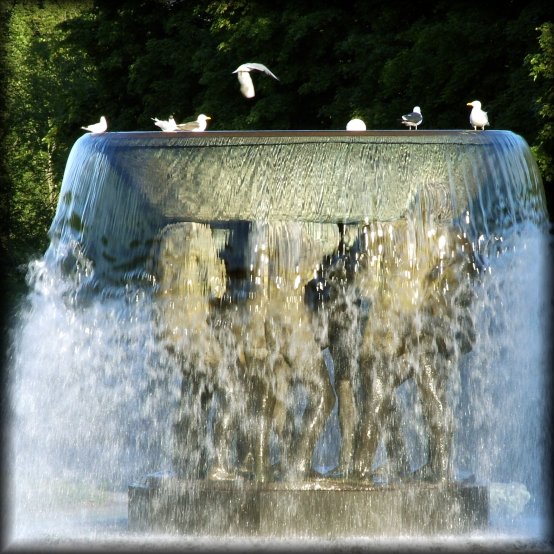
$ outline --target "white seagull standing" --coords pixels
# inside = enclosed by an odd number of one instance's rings
[[[417,130],[417,127],[422,123],[423,119],[420,106],[415,106],[411,112],[402,116],[401,122],[405,125],[411,129],[414,128]]]
[[[195,121],[188,122],[180,124],[177,124],[177,130],[184,131],[202,132],[206,130],[207,125],[207,121],[212,118],[203,114],[200,114]]]
[[[155,117],[151,119],[155,122],[156,126],[160,127],[161,130],[165,132],[169,132],[178,130],[177,128],[177,124],[173,116],[170,116],[168,120],[161,120]]]
[[[107,129],[107,121],[105,117],[101,115],[100,121],[97,123],[86,126],[80,127],[83,129],[92,133],[104,133]]]
[[[490,126],[487,113],[481,109],[481,101],[475,100],[466,104],[468,106],[472,106],[472,110],[470,114],[470,123],[476,131],[480,127],[483,131],[485,126]]]
[[[255,96],[255,91],[253,82],[249,72],[256,70],[264,73],[269,76],[273,77],[274,79],[279,80],[264,64],[250,62],[241,65],[234,71],[231,73],[237,73],[238,80],[240,84],[240,90],[244,97],[251,98]]]

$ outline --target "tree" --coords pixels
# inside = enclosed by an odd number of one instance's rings
[[[537,28],[539,35],[538,42],[540,49],[539,53],[529,55],[526,59],[527,65],[530,69],[530,74],[539,87],[539,93],[536,99],[536,105],[541,122],[537,134],[537,140],[532,148],[545,181],[545,186],[551,186],[554,182],[554,52],[554,23],[546,22]],[[551,215],[553,207],[551,203],[550,210]]]
[[[90,78],[93,69],[76,49],[66,47],[59,23],[80,14],[86,3],[48,2],[36,3],[13,3],[6,25],[4,100],[2,154],[6,161],[6,179],[9,183],[9,225],[7,241],[14,265],[25,263],[30,257],[42,252],[47,244],[47,232],[55,211],[67,154],[75,135],[66,125],[72,114],[67,101],[68,94],[81,99],[91,95]]]

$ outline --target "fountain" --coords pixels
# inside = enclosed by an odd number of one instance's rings
[[[499,503],[512,514],[545,512],[543,411],[547,394],[545,308],[548,226],[543,187],[525,140],[508,131],[261,132],[189,133],[129,132],[82,136],[70,152],[47,253],[28,267],[30,291],[13,337],[12,359],[14,522],[24,519],[33,506],[76,487],[128,490],[128,526],[133,531],[217,536],[326,537],[459,534],[489,527]]]

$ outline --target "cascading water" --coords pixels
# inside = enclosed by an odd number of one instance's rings
[[[490,489],[491,529],[528,528],[530,519],[544,523],[550,488],[545,470],[549,437],[544,425],[549,386],[547,341],[550,303],[548,269],[550,242],[542,185],[528,147],[520,137],[508,132],[256,133],[112,133],[82,136],[71,151],[46,254],[28,266],[29,293],[21,308],[10,351],[10,503],[14,537],[64,532],[72,525],[77,507],[112,493],[126,492],[128,484],[161,470],[198,481],[310,482],[318,472],[338,482],[356,477],[393,482],[399,467],[423,480],[471,474]]]

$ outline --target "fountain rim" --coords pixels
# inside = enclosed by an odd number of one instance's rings
[[[493,130],[479,131],[463,129],[437,130],[375,130],[357,131],[335,130],[217,130],[195,131],[159,131],[155,130],[119,131],[114,131],[97,134],[88,133],[84,135],[96,138],[119,139],[131,138],[146,139],[166,139],[170,138],[197,139],[242,138],[334,138],[343,139],[347,137],[355,139],[371,138],[390,138],[402,143],[417,137],[447,137],[451,139],[459,138],[464,139],[463,143],[468,143],[468,138],[474,139],[476,143],[486,143],[498,136],[515,135],[509,130]]]

